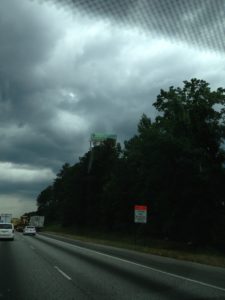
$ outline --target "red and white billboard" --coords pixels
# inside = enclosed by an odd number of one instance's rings
[[[135,205],[134,210],[134,222],[137,223],[147,223],[147,206],[145,205]]]

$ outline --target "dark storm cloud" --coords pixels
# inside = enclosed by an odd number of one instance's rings
[[[23,124],[23,114],[27,115],[26,102],[26,96],[30,92],[40,88],[40,82],[33,72],[38,64],[48,58],[52,49],[57,41],[56,38],[58,34],[56,29],[49,26],[48,20],[46,16],[35,14],[31,5],[27,5],[27,1],[5,1],[1,1],[0,24],[0,38],[1,36],[0,57],[1,61],[0,68],[0,99],[1,105],[0,118],[1,122],[5,122],[18,119],[18,124]],[[17,13],[12,13],[13,9]]]
[[[39,155],[43,158],[43,152],[47,162],[48,154],[54,152],[55,147],[54,140],[47,138],[46,134],[39,129],[40,124],[42,124],[51,117],[52,111],[48,106],[48,98],[45,105],[44,101],[36,106],[38,93],[40,99],[48,84],[45,80],[44,75],[40,75],[41,70],[40,65],[48,60],[60,35],[60,27],[57,27],[57,15],[51,18],[51,14],[41,5],[34,5],[28,1],[1,1],[0,24],[0,38],[1,36],[0,57],[1,61],[0,68],[0,119],[1,129],[0,134],[2,138],[1,149],[1,159],[8,161],[14,161],[34,163],[40,163]],[[55,21],[55,26],[51,26],[50,21]],[[15,15],[11,13],[12,9],[16,11]],[[39,9],[40,15],[36,13],[36,9]]]
[[[0,183],[0,186],[1,194],[8,195],[10,196],[13,192],[14,193],[18,195],[16,196],[25,196],[27,199],[28,197],[34,201],[35,199],[34,195],[38,194],[37,193],[37,190],[41,191],[42,190],[49,184],[49,185],[52,183],[50,179],[47,182],[46,179],[41,182],[35,183],[34,185],[34,182],[26,183],[19,183],[17,182],[12,185],[12,183],[11,182],[5,183]]]
[[[2,0],[1,3],[0,34],[1,40],[0,54],[1,58],[0,74],[1,78],[1,83],[8,86],[22,84],[26,85],[26,89],[32,88],[30,85],[32,82],[29,77],[32,76],[32,71],[36,65],[37,65],[42,61],[48,58],[49,52],[54,46],[58,34],[57,30],[61,29],[49,26],[49,21],[45,14],[40,10],[40,14],[35,14],[32,5],[23,0],[19,2],[10,0],[11,1]]]
[[[161,37],[149,37],[148,32],[138,30],[129,23],[117,25],[118,16],[112,13],[108,22],[109,13],[100,8],[95,10],[96,1],[89,2],[93,4],[92,19],[85,12],[87,7],[71,10],[62,9],[63,5],[54,6],[55,1],[1,0],[0,5],[0,161],[0,209],[4,202],[6,207],[12,207],[5,203],[11,199],[15,205],[28,205],[29,201],[34,207],[35,199],[42,189],[48,185],[65,162],[73,163],[89,149],[89,137],[92,132],[108,132],[117,134],[119,142],[123,142],[134,135],[142,112],[154,119],[156,113],[152,106],[161,87],[166,89],[171,85],[181,85],[182,81],[193,77],[204,77],[217,86],[223,83],[225,74],[224,59],[213,54],[196,51],[181,44],[172,44]],[[121,1],[105,1],[105,9],[110,5],[122,5]],[[133,1],[132,5],[137,11],[141,1]],[[126,17],[131,14],[130,9],[125,13]],[[89,3],[87,1],[80,1],[80,5]],[[12,9],[17,12],[12,15]]]
[[[224,33],[225,2],[221,0],[148,0],[65,0],[60,0],[61,5],[68,9],[75,11],[79,9],[84,11],[90,15],[103,17],[111,19],[123,25],[128,25],[137,26],[145,30],[151,34],[161,35],[173,41],[181,40],[201,48],[207,48],[220,51],[224,51],[225,47],[225,40],[220,38]],[[59,3],[59,0],[54,1]]]
[[[15,205],[13,213],[18,213],[16,205],[22,205],[23,198],[28,207],[35,207],[35,199],[40,190],[50,183],[54,177],[52,170],[57,171],[65,157],[60,156],[61,151],[57,145],[58,141],[48,137],[44,131],[39,128],[51,118],[51,109],[47,111],[42,107],[46,104],[43,103],[36,108],[37,93],[40,98],[48,85],[42,72],[40,65],[49,59],[56,44],[61,36],[62,30],[57,24],[57,13],[51,13],[51,8],[46,7],[27,1],[2,0],[0,4],[0,123],[0,136],[1,140],[0,149],[0,211],[7,207],[11,207],[8,202],[12,201]],[[72,152],[66,148],[65,153],[69,154]],[[37,8],[41,14],[36,14]],[[9,167],[8,162],[14,163]],[[55,25],[51,26],[52,21]],[[26,165],[30,166],[31,171]],[[56,153],[58,148],[58,156]],[[52,158],[50,162],[49,157]]]

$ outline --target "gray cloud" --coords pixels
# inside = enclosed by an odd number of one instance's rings
[[[223,52],[225,48],[225,41],[221,38],[224,32],[225,18],[224,20],[225,13],[224,12],[225,4],[223,0],[188,0],[190,1],[182,0],[111,0],[53,0],[54,3],[61,3],[65,8],[75,12],[79,9],[88,15],[112,20],[122,26],[135,26],[144,30],[152,37],[159,36],[169,39],[175,42],[181,41],[195,46],[202,49],[206,47],[212,49]]]
[[[54,1],[43,2],[24,0],[2,0],[0,4],[0,169],[0,210],[11,205],[11,200],[18,209],[18,215],[24,205],[33,207],[38,193],[51,182],[53,176],[65,162],[73,163],[88,150],[90,134],[95,131],[116,133],[120,142],[122,142],[135,134],[137,124],[142,113],[148,114],[153,119],[157,113],[152,106],[161,87],[166,89],[171,85],[181,85],[183,80],[198,77],[209,81],[213,87],[222,86],[225,74],[224,57],[206,48],[202,52],[191,45],[172,42],[161,34],[149,37],[148,31],[138,29],[130,23],[118,23],[118,16],[112,16],[102,11],[93,10],[91,19],[89,13],[85,13],[86,7],[68,10],[71,6],[53,5]],[[138,1],[132,1],[133,5],[138,9]],[[125,16],[135,12],[130,9]],[[23,172],[23,180],[18,176]],[[105,2],[106,8],[111,1]],[[12,8],[16,13],[12,14]]]

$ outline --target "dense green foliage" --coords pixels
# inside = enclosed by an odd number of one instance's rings
[[[170,87],[168,91],[161,90],[154,105],[158,112],[156,119],[152,122],[144,113],[139,123],[137,134],[132,138],[124,143],[124,149],[109,140],[88,152],[73,166],[65,164],[52,185],[41,192],[37,199],[38,213],[45,215],[48,222],[58,222],[64,225],[73,225],[79,228],[86,228],[103,229],[107,231],[132,231],[134,227],[134,204],[148,204],[148,222],[144,227],[144,234],[181,241],[189,241],[199,244],[210,244],[225,245],[225,199],[224,195],[225,173],[225,153],[223,149],[225,136],[225,89],[220,88],[215,91],[211,91],[209,84],[202,80],[193,79],[189,82],[185,81],[182,89]],[[91,159],[92,163],[89,173],[89,163]]]

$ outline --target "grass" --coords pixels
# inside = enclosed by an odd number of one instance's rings
[[[195,249],[191,247],[186,244],[173,242],[164,240],[160,240],[149,238],[137,238],[133,235],[123,234],[108,233],[86,230],[78,232],[76,228],[64,228],[59,225],[52,225],[45,227],[44,231],[77,240],[105,245],[113,246],[141,252],[146,253],[167,257],[194,262],[225,268],[225,254],[213,248],[199,248]]]

